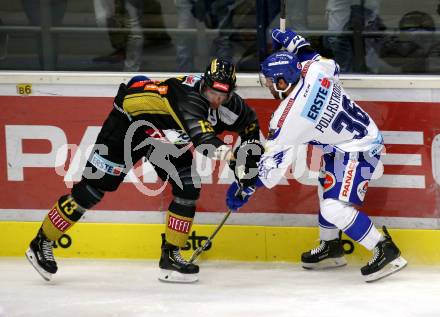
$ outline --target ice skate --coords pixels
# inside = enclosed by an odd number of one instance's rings
[[[309,251],[302,254],[301,259],[302,263],[302,267],[306,269],[322,269],[339,267],[344,266],[348,263],[347,262],[344,256],[344,250],[341,241],[341,237],[333,240],[326,241],[322,240],[319,246]]]
[[[162,247],[162,252],[159,264],[159,266],[161,269],[161,273],[159,279],[164,282],[185,283],[192,283],[198,281],[199,266],[188,262],[181,256],[179,248],[168,243],[164,243]]]
[[[31,241],[30,246],[26,252],[26,257],[32,265],[37,271],[46,281],[51,281],[52,275],[56,273],[58,268],[53,253],[53,247],[54,241],[48,240],[41,229],[40,229],[36,237]]]
[[[381,241],[375,246],[373,256],[371,260],[365,266],[361,268],[361,272],[364,277],[366,282],[373,282],[397,272],[402,269],[407,265],[407,261],[400,255],[400,251],[391,238],[385,226],[381,229],[383,229],[385,240]]]

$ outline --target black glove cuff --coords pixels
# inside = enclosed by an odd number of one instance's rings
[[[248,157],[252,157],[253,161],[257,162],[258,163],[261,157],[264,152],[264,148],[260,141],[256,139],[250,139],[252,140],[247,140],[241,143],[234,151],[234,156],[238,161],[238,165],[246,165],[246,161],[241,162],[246,159],[247,161]]]

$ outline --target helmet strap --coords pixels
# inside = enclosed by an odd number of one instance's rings
[[[202,78],[200,82],[199,88],[199,92],[201,95],[205,87],[206,83],[204,78]]]
[[[282,90],[278,89],[277,84],[275,83],[273,83],[273,88],[274,86],[275,91],[277,91],[281,100],[285,99],[285,97],[287,97],[282,94],[284,93],[290,89],[292,85],[290,82],[287,87],[285,88],[287,89]]]

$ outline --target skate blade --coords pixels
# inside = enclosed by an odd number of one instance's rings
[[[392,261],[379,271],[366,276],[365,277],[365,281],[369,283],[374,282],[397,272],[401,270],[407,266],[407,261],[401,256]]]
[[[162,269],[159,278],[160,281],[170,283],[194,283],[198,281],[198,274],[183,274],[179,272],[171,270],[168,270]]]
[[[38,263],[35,255],[33,251],[29,248],[25,253],[26,257],[30,263],[31,263],[34,268],[41,276],[45,281],[51,281],[52,277],[52,274],[46,271],[42,268],[40,267]]]
[[[302,266],[304,269],[311,270],[322,270],[340,267],[347,265],[347,262],[344,256],[339,258],[328,258],[316,263],[306,263],[302,262]]]

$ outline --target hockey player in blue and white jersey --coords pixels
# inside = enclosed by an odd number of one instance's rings
[[[373,250],[372,259],[360,270],[367,282],[374,281],[389,275],[405,267],[407,263],[384,226],[382,235],[376,228],[369,217],[355,207],[362,205],[369,181],[379,161],[383,145],[382,136],[372,118],[353,101],[343,89],[339,80],[339,68],[334,60],[323,58],[312,49],[308,41],[288,28],[285,33],[275,28],[272,32],[273,43],[278,49],[284,46],[287,50],[274,53],[261,64],[261,70],[267,87],[274,97],[283,100],[273,114],[270,123],[270,130],[264,153],[258,165],[258,176],[247,174],[244,181],[233,183],[227,192],[227,204],[230,209],[236,210],[245,204],[258,186],[264,186],[271,188],[277,184],[284,175],[286,170],[292,163],[296,147],[304,143],[322,147],[323,153],[318,189],[320,208],[319,213],[320,245],[313,249],[302,254],[302,266],[307,269],[323,268],[343,266],[346,262],[340,236],[340,230],[369,250]]]

